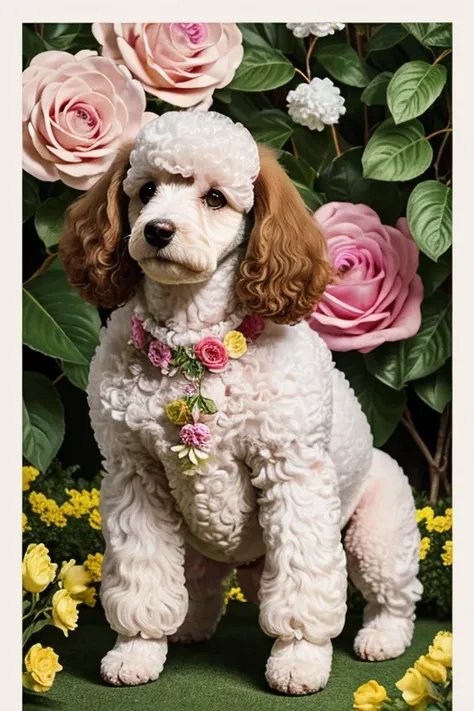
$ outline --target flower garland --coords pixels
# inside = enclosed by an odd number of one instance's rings
[[[181,462],[182,472],[188,475],[196,474],[196,468],[208,460],[212,441],[212,434],[207,425],[201,421],[202,417],[215,416],[218,412],[215,402],[203,395],[202,387],[206,373],[221,373],[228,367],[229,359],[240,359],[247,351],[247,343],[256,339],[264,330],[264,319],[258,316],[252,315],[245,317],[238,329],[228,331],[221,340],[212,335],[204,336],[195,346],[179,346],[173,349],[147,332],[142,319],[133,313],[132,318],[132,337],[130,342],[139,351],[145,354],[151,364],[160,370],[163,375],[171,378],[178,373],[184,375],[188,383],[184,389],[182,397],[169,403],[165,409],[168,420],[179,427],[179,442],[171,448]]]

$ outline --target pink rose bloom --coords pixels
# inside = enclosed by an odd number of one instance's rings
[[[185,108],[204,102],[203,108],[209,108],[214,90],[230,83],[243,58],[242,35],[235,23],[93,23],[92,28],[93,35],[102,46],[102,55],[124,64],[141,83],[148,92],[173,105]]]
[[[146,342],[146,336],[142,321],[135,315],[132,315],[132,339],[134,344],[137,349],[141,349],[145,348]]]
[[[396,227],[383,225],[378,216],[369,206],[358,204],[331,202],[318,209],[314,216],[325,233],[330,257],[337,274],[333,283],[327,287],[323,297],[309,319],[310,326],[319,333],[332,351],[357,350],[366,354],[386,341],[396,341],[413,336],[419,330],[421,322],[420,306],[423,296],[423,286],[417,271],[419,260],[419,251],[409,232],[406,218],[399,218]]]
[[[81,190],[89,189],[109,167],[120,144],[134,138],[144,122],[156,116],[145,112],[146,100],[143,88],[139,82],[133,80],[126,69],[92,51],[82,50],[75,55],[60,51],[46,51],[35,56],[23,74],[23,169],[40,180],[50,182],[61,180],[70,187]]]
[[[264,318],[258,315],[252,315],[254,314],[246,316],[240,325],[236,330],[242,333],[247,339],[252,341],[256,339],[260,336],[263,331],[265,326],[265,322]]]
[[[212,336],[209,336],[202,339],[194,348],[195,355],[210,372],[217,373],[222,372],[227,366],[229,358],[228,354],[222,342]]]
[[[180,439],[184,444],[195,447],[199,449],[205,450],[207,449],[212,437],[211,433],[208,427],[201,423],[197,423],[193,424],[188,424],[183,426],[180,430]]]
[[[169,364],[172,357],[172,353],[168,346],[161,341],[155,339],[150,343],[148,351],[148,357],[150,361],[155,367],[162,368],[166,369]]]

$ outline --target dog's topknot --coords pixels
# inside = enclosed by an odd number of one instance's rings
[[[135,147],[130,156],[130,167],[123,185],[125,193],[130,197],[136,194],[145,180],[150,178],[150,172],[163,169],[171,173],[193,178],[204,194],[211,188],[219,189],[237,209],[247,212],[253,207],[253,185],[259,173],[259,157],[257,145],[250,133],[242,124],[233,122],[230,118],[215,112],[187,111],[170,111],[145,124],[137,135]]]

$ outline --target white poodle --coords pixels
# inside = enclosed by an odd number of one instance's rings
[[[132,151],[126,150],[97,184],[70,208],[60,249],[71,283],[92,303],[115,308],[92,363],[88,391],[92,423],[107,473],[102,486],[101,508],[106,546],[100,595],[110,625],[118,634],[117,642],[101,663],[102,678],[114,685],[134,685],[157,679],[163,668],[169,640],[191,642],[210,638],[223,612],[223,579],[237,566],[244,592],[258,603],[262,631],[276,639],[265,669],[269,685],[282,693],[301,695],[323,689],[330,674],[333,638],[340,634],[345,621],[347,572],[367,600],[362,627],[355,640],[355,651],[364,660],[383,660],[398,656],[409,646],[422,587],[417,578],[420,542],[410,485],[396,461],[373,447],[369,426],[344,375],[335,368],[325,342],[304,322],[332,277],[323,236],[271,151],[256,144],[246,128],[215,112],[168,112],[142,127]],[[227,332],[240,330],[247,334],[247,351],[242,355],[246,340],[233,334],[234,357],[229,359],[222,342]],[[182,401],[194,406],[191,421]],[[166,405],[181,400],[174,413]]]

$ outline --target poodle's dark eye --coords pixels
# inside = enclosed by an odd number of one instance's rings
[[[225,196],[219,191],[215,189],[211,189],[207,194],[205,198],[207,204],[210,208],[214,209],[218,209],[224,207],[227,203]]]
[[[139,194],[140,199],[143,204],[147,204],[153,196],[155,192],[156,188],[155,184],[151,181],[142,186],[140,189]]]

